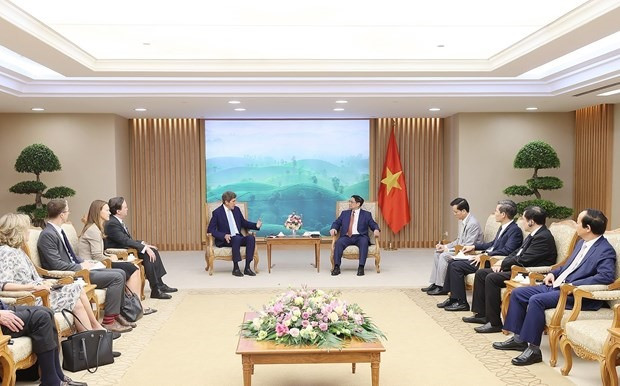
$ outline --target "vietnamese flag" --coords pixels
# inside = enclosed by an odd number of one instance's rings
[[[392,128],[387,150],[379,192],[379,197],[378,202],[384,218],[389,226],[396,235],[404,226],[410,222],[410,210],[405,180],[396,142],[394,134],[394,128]]]

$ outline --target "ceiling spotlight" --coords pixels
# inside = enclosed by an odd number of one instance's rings
[[[349,102],[346,100],[338,100],[334,103],[341,104],[345,104]]]
[[[242,102],[235,100],[231,100],[227,102],[230,104],[239,104]]]
[[[45,109],[40,107],[34,107],[30,110],[35,111],[45,111]]]
[[[238,111],[246,111],[246,109],[244,108],[236,108],[233,110]]]
[[[436,111],[440,111],[442,109],[435,107],[431,108],[429,108],[429,111],[436,112]]]
[[[137,112],[144,112],[148,110],[145,108],[135,108],[134,110]]]
[[[344,111],[344,108],[334,108],[333,111]]]
[[[443,44],[439,44],[435,47],[439,48],[443,48],[446,46]]]
[[[536,107],[527,107],[526,110],[529,111],[535,111],[539,109]]]

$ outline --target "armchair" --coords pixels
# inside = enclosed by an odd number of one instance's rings
[[[483,240],[485,243],[493,241],[498,230],[501,224],[495,221],[495,215],[491,214],[487,218],[483,232]],[[469,274],[465,276],[465,280],[466,288],[472,290],[475,276],[475,272],[474,274]],[[489,256],[483,253],[483,251],[475,251],[474,254],[482,254],[480,266],[484,268],[486,261],[490,261]],[[455,247],[455,252],[458,253],[458,251]]]
[[[381,259],[380,252],[380,239],[375,237],[373,233],[369,233],[370,242],[367,258],[375,258],[375,264],[376,272],[380,274],[380,263]],[[351,245],[346,248],[343,252],[343,258],[354,260],[359,260],[359,250],[357,246]],[[376,221],[378,202],[371,201],[365,201],[361,208],[370,212]],[[338,218],[342,211],[349,209],[348,201],[336,201],[336,218]],[[334,269],[334,253],[335,243],[339,236],[338,232],[332,239],[330,258],[332,269]]]
[[[232,261],[232,248],[228,247],[217,247],[215,244],[215,239],[212,234],[206,232],[205,249],[205,260],[206,264],[205,271],[209,272],[209,275],[213,275],[214,261],[219,260]],[[208,227],[213,211],[222,204],[221,201],[207,202],[205,212],[206,226]],[[236,205],[241,211],[244,217],[247,218],[247,203],[243,202],[237,201]],[[253,258],[254,271],[258,274],[258,266],[259,260],[258,249],[256,247]],[[246,248],[242,245],[241,250],[241,258],[245,260],[245,252]],[[240,232],[244,235],[251,234],[245,229],[241,229]]]

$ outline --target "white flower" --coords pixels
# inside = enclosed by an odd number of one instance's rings
[[[291,323],[291,319],[288,319],[284,321],[283,324],[288,327],[289,327]]]
[[[267,336],[267,332],[263,330],[260,330],[258,333],[257,340],[262,340],[266,338]]]
[[[293,311],[293,315],[298,317],[301,316],[301,311],[298,309],[294,309]]]
[[[331,322],[337,322],[339,318],[338,314],[335,312],[331,312],[328,317]]]
[[[296,322],[298,320],[298,316],[292,316],[290,320],[293,322]]]
[[[252,324],[255,330],[259,330],[262,324],[262,319],[261,319],[257,317],[252,320]]]
[[[304,303],[304,298],[300,296],[299,296],[294,299],[294,304],[297,305],[303,305]]]
[[[300,334],[300,330],[297,328],[293,328],[289,330],[289,334],[293,337],[298,337]]]

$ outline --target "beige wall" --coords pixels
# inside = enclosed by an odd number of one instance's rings
[[[15,161],[23,148],[34,143],[41,143],[51,148],[58,157],[62,166],[62,171],[41,174],[41,180],[49,187],[64,185],[76,190],[76,196],[69,199],[71,212],[70,219],[75,224],[80,224],[80,219],[94,199],[107,199],[117,194],[129,196],[129,165],[128,122],[124,118],[109,114],[0,114],[0,162],[5,166],[0,169],[0,213],[15,211],[16,206],[34,203],[34,195],[19,195],[8,192],[9,187],[18,182],[35,178],[34,174],[18,173],[14,170]],[[81,224],[75,229],[81,230]]]
[[[530,141],[541,140],[550,144],[557,152],[561,162],[561,167],[557,169],[547,169],[538,173],[543,176],[556,176],[564,181],[564,187],[560,191],[542,192],[543,198],[552,200],[559,204],[571,207],[573,199],[574,139],[574,112],[567,113],[469,113],[458,114],[450,118],[451,126],[446,136],[457,143],[450,145],[450,152],[446,154],[446,169],[446,177],[452,179],[453,184],[445,189],[446,202],[455,197],[460,196],[468,199],[472,212],[482,223],[494,209],[497,200],[504,198],[503,189],[512,184],[524,184],[526,180],[532,176],[533,169],[518,170],[513,168],[514,157],[520,148]],[[456,236],[457,224],[447,207],[444,213],[445,228],[449,230],[451,240]],[[510,197],[516,201],[524,201],[523,197]],[[459,178],[448,177],[456,173]]]
[[[610,218],[611,225],[610,229],[620,228],[620,104],[616,104],[614,107],[614,121],[613,144],[613,156],[612,179],[612,212]]]

